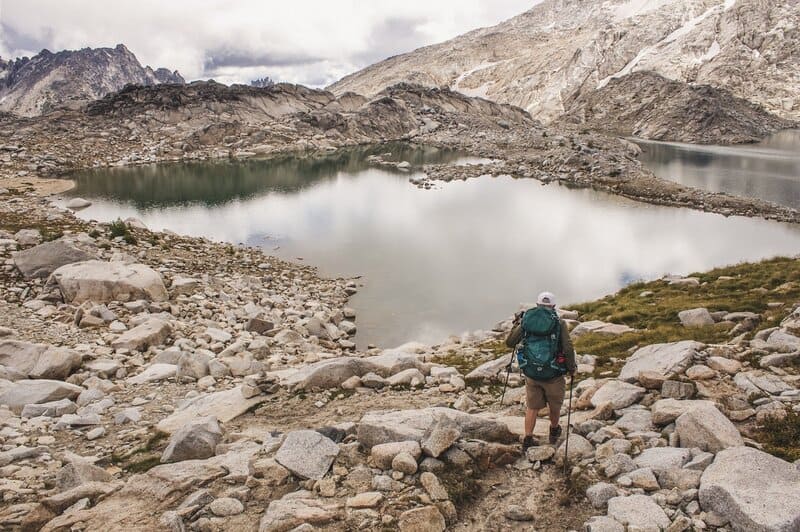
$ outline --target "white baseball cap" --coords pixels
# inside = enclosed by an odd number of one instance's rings
[[[552,307],[554,308],[556,305],[556,301],[555,296],[551,293],[546,291],[539,294],[537,298],[537,305]]]

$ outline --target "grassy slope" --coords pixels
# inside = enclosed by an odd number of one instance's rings
[[[588,334],[574,340],[577,353],[597,355],[598,359],[596,375],[608,374],[615,375],[635,348],[655,343],[692,339],[707,343],[724,343],[731,339],[730,331],[720,324],[699,328],[685,328],[679,322],[678,311],[705,306],[711,311],[749,311],[761,314],[762,320],[753,332],[748,333],[749,338],[758,330],[776,326],[800,299],[800,259],[776,258],[756,263],[744,263],[691,275],[700,281],[700,286],[692,287],[670,285],[664,280],[631,284],[616,293],[595,301],[569,306],[579,312],[582,321],[593,319],[630,325],[638,331],[616,336]],[[800,459],[800,415],[790,414],[785,419],[771,421],[758,428],[753,436],[765,445],[766,451],[788,460]],[[452,362],[462,371],[469,371],[484,361],[509,354],[503,342],[491,341],[481,346],[481,356],[464,359],[454,352],[445,363]],[[645,298],[639,295],[646,290],[653,293]],[[782,303],[771,307],[769,303]]]
[[[589,353],[599,357],[598,372],[614,369],[634,348],[655,343],[692,339],[707,343],[720,343],[730,340],[729,329],[718,324],[699,328],[685,328],[679,322],[678,311],[705,306],[710,311],[751,311],[763,315],[758,329],[776,326],[796,302],[800,301],[800,259],[777,258],[757,263],[745,263],[693,274],[702,284],[697,287],[673,286],[662,280],[632,284],[616,293],[595,301],[571,306],[581,314],[582,321],[594,319],[629,325],[639,330],[619,336],[585,335],[574,340],[578,353]],[[768,303],[783,303],[780,307],[771,308]],[[651,296],[641,297],[641,292],[652,292]]]

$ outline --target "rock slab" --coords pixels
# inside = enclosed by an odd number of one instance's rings
[[[91,260],[94,256],[64,240],[60,239],[39,245],[17,253],[13,257],[14,263],[26,279],[37,278],[46,278],[59,268],[68,264]]]
[[[275,456],[275,460],[296,475],[306,479],[320,480],[327,473],[339,452],[339,448],[332,440],[313,430],[297,430],[288,434]]]
[[[608,500],[608,516],[629,528],[633,528],[645,530],[665,530],[672,523],[664,511],[651,497],[644,495],[631,495],[624,497],[615,497]]]
[[[744,442],[738,430],[731,421],[714,406],[706,404],[701,404],[680,415],[676,420],[676,431],[682,448],[697,448],[714,453],[730,447],[743,446]]]
[[[53,272],[49,282],[57,284],[66,302],[79,303],[87,301],[102,303],[117,301],[145,300],[159,302],[168,301],[168,294],[160,274],[146,265],[140,264],[126,264],[122,262],[107,262],[90,260],[82,262],[76,262],[62,266]]]
[[[761,451],[746,447],[736,447],[720,451],[711,465],[706,469],[701,478],[699,497],[701,507],[706,511],[712,511],[728,518],[734,531],[772,532],[787,532],[800,530],[800,471],[791,464]]]
[[[642,371],[654,371],[663,375],[667,378],[671,378],[679,374],[689,367],[697,350],[701,348],[703,344],[693,341],[681,341],[670,343],[655,344],[639,348],[627,361],[620,372],[619,379],[629,382],[635,382]]]

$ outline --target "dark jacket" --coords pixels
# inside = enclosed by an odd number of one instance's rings
[[[566,359],[566,366],[569,373],[574,373],[576,369],[575,353],[566,323],[563,319],[559,319],[561,331],[560,335],[561,351]],[[506,340],[506,345],[510,348],[515,348],[518,343],[523,339],[523,333],[521,323],[516,323]]]

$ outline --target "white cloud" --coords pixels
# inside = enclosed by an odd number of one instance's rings
[[[329,83],[352,71],[389,56],[447,39],[475,28],[494,24],[524,11],[536,2],[516,0],[384,0],[377,2],[346,0],[337,1],[303,0],[284,2],[201,0],[192,1],[126,0],[104,3],[88,0],[0,0],[0,53],[4,57],[35,54],[44,46],[52,51],[87,47],[112,46],[123,42],[145,64],[179,70],[187,79],[213,78],[224,82],[245,81],[266,75],[280,80],[318,86]]]

